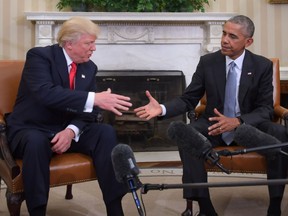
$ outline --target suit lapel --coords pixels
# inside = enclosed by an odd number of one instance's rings
[[[242,104],[248,91],[249,87],[250,87],[253,80],[253,78],[255,74],[255,70],[251,59],[248,51],[246,49],[246,52],[243,63],[241,75],[240,79],[239,92],[238,98],[239,104]]]
[[[226,64],[225,55],[224,57],[221,53],[220,57],[214,66],[212,66],[213,70],[213,77],[216,84],[216,90],[218,91],[218,95],[219,95],[223,106],[224,104],[225,93],[226,77]]]
[[[78,64],[76,76],[75,89],[82,90],[87,90],[87,86],[90,86],[92,81],[96,78],[94,76],[94,78],[92,77],[96,74],[92,71],[93,68],[89,62],[84,62],[86,63]],[[96,86],[96,83],[95,84]]]
[[[88,75],[84,69],[83,70],[83,66],[82,64],[78,64],[76,76],[75,87],[75,89],[79,89],[79,90],[83,89],[83,87],[86,83],[87,85],[87,78],[89,79]]]
[[[69,77],[67,63],[66,59],[63,52],[62,48],[57,45],[57,47],[55,44],[55,60],[57,69],[60,76],[62,80],[63,86],[65,88],[69,88]]]

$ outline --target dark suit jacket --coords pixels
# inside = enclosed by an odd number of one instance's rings
[[[164,104],[166,106],[167,112],[165,118],[167,118],[184,113],[195,108],[206,91],[207,104],[204,117],[207,118],[215,115],[212,109],[216,108],[223,114],[225,92],[226,74],[225,56],[219,51],[216,52],[201,57],[195,73],[190,84],[186,89],[182,96]],[[271,120],[273,115],[273,93],[272,76],[273,78],[272,62],[268,59],[254,54],[247,50],[246,51],[241,74],[238,99],[241,113],[241,119],[246,123],[255,126],[264,121]]]
[[[96,114],[96,110],[92,113],[83,113],[84,107],[89,91],[96,91],[95,75],[97,71],[97,66],[91,61],[82,64],[78,64],[75,85],[75,90],[69,90],[69,78],[67,64],[62,48],[57,45],[42,47],[35,47],[28,51],[15,105],[12,113],[8,115],[7,119],[8,131],[8,138],[12,139],[16,132],[23,129],[29,129],[33,128],[45,131],[49,133],[56,133],[62,130],[69,124],[73,124],[83,131],[86,124],[95,120]],[[13,152],[16,146],[10,146]]]

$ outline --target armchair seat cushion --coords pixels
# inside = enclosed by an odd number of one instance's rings
[[[96,175],[92,160],[89,156],[79,153],[65,153],[65,154],[53,156],[50,165],[50,187],[54,187],[64,185],[78,183],[87,181],[96,180]],[[23,182],[21,172],[18,176],[12,180],[12,185],[6,185],[11,188],[11,192],[14,193],[23,192]],[[16,160],[16,162],[19,166],[22,171],[22,160]]]
[[[221,156],[220,159],[219,163],[220,163],[227,169],[235,173],[253,173],[266,174],[266,161],[265,157],[255,152],[250,152],[250,153],[234,155],[232,156]],[[238,146],[233,146],[221,147],[223,146],[214,148],[215,151],[220,151],[225,149],[231,152],[237,151],[245,148]],[[206,163],[206,169],[209,171],[213,172],[217,172],[221,171],[218,167],[214,166],[212,166]]]

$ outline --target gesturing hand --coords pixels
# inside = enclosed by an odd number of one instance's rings
[[[134,111],[139,118],[141,118],[149,120],[152,118],[157,116],[161,114],[162,113],[162,109],[160,105],[157,100],[155,100],[152,96],[149,91],[146,91],[145,93],[149,100],[149,103],[147,105],[134,109]]]
[[[215,117],[211,117],[210,116],[209,121],[214,122],[216,122],[208,128],[209,133],[208,134],[213,136],[221,134],[225,132],[234,130],[234,129],[240,125],[239,119],[235,117],[233,118],[224,116],[222,113],[220,113],[215,107],[214,112],[216,116]]]
[[[132,105],[133,104],[127,101],[130,101],[130,97],[127,97],[122,95],[111,93],[111,89],[109,88],[105,91],[99,93],[95,93],[94,106],[97,106],[102,109],[106,110],[111,111],[117,115],[121,116],[122,115],[121,111],[128,111],[129,109]]]

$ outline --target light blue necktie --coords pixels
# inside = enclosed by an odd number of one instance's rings
[[[236,65],[234,61],[232,61],[229,65],[230,67],[228,73],[225,90],[224,112],[224,115],[228,117],[236,117],[236,109],[235,111],[236,103],[236,96],[237,80],[237,76],[235,68]],[[222,138],[227,145],[230,145],[233,140],[234,136],[234,131],[229,131],[231,132],[226,132],[222,134]]]

